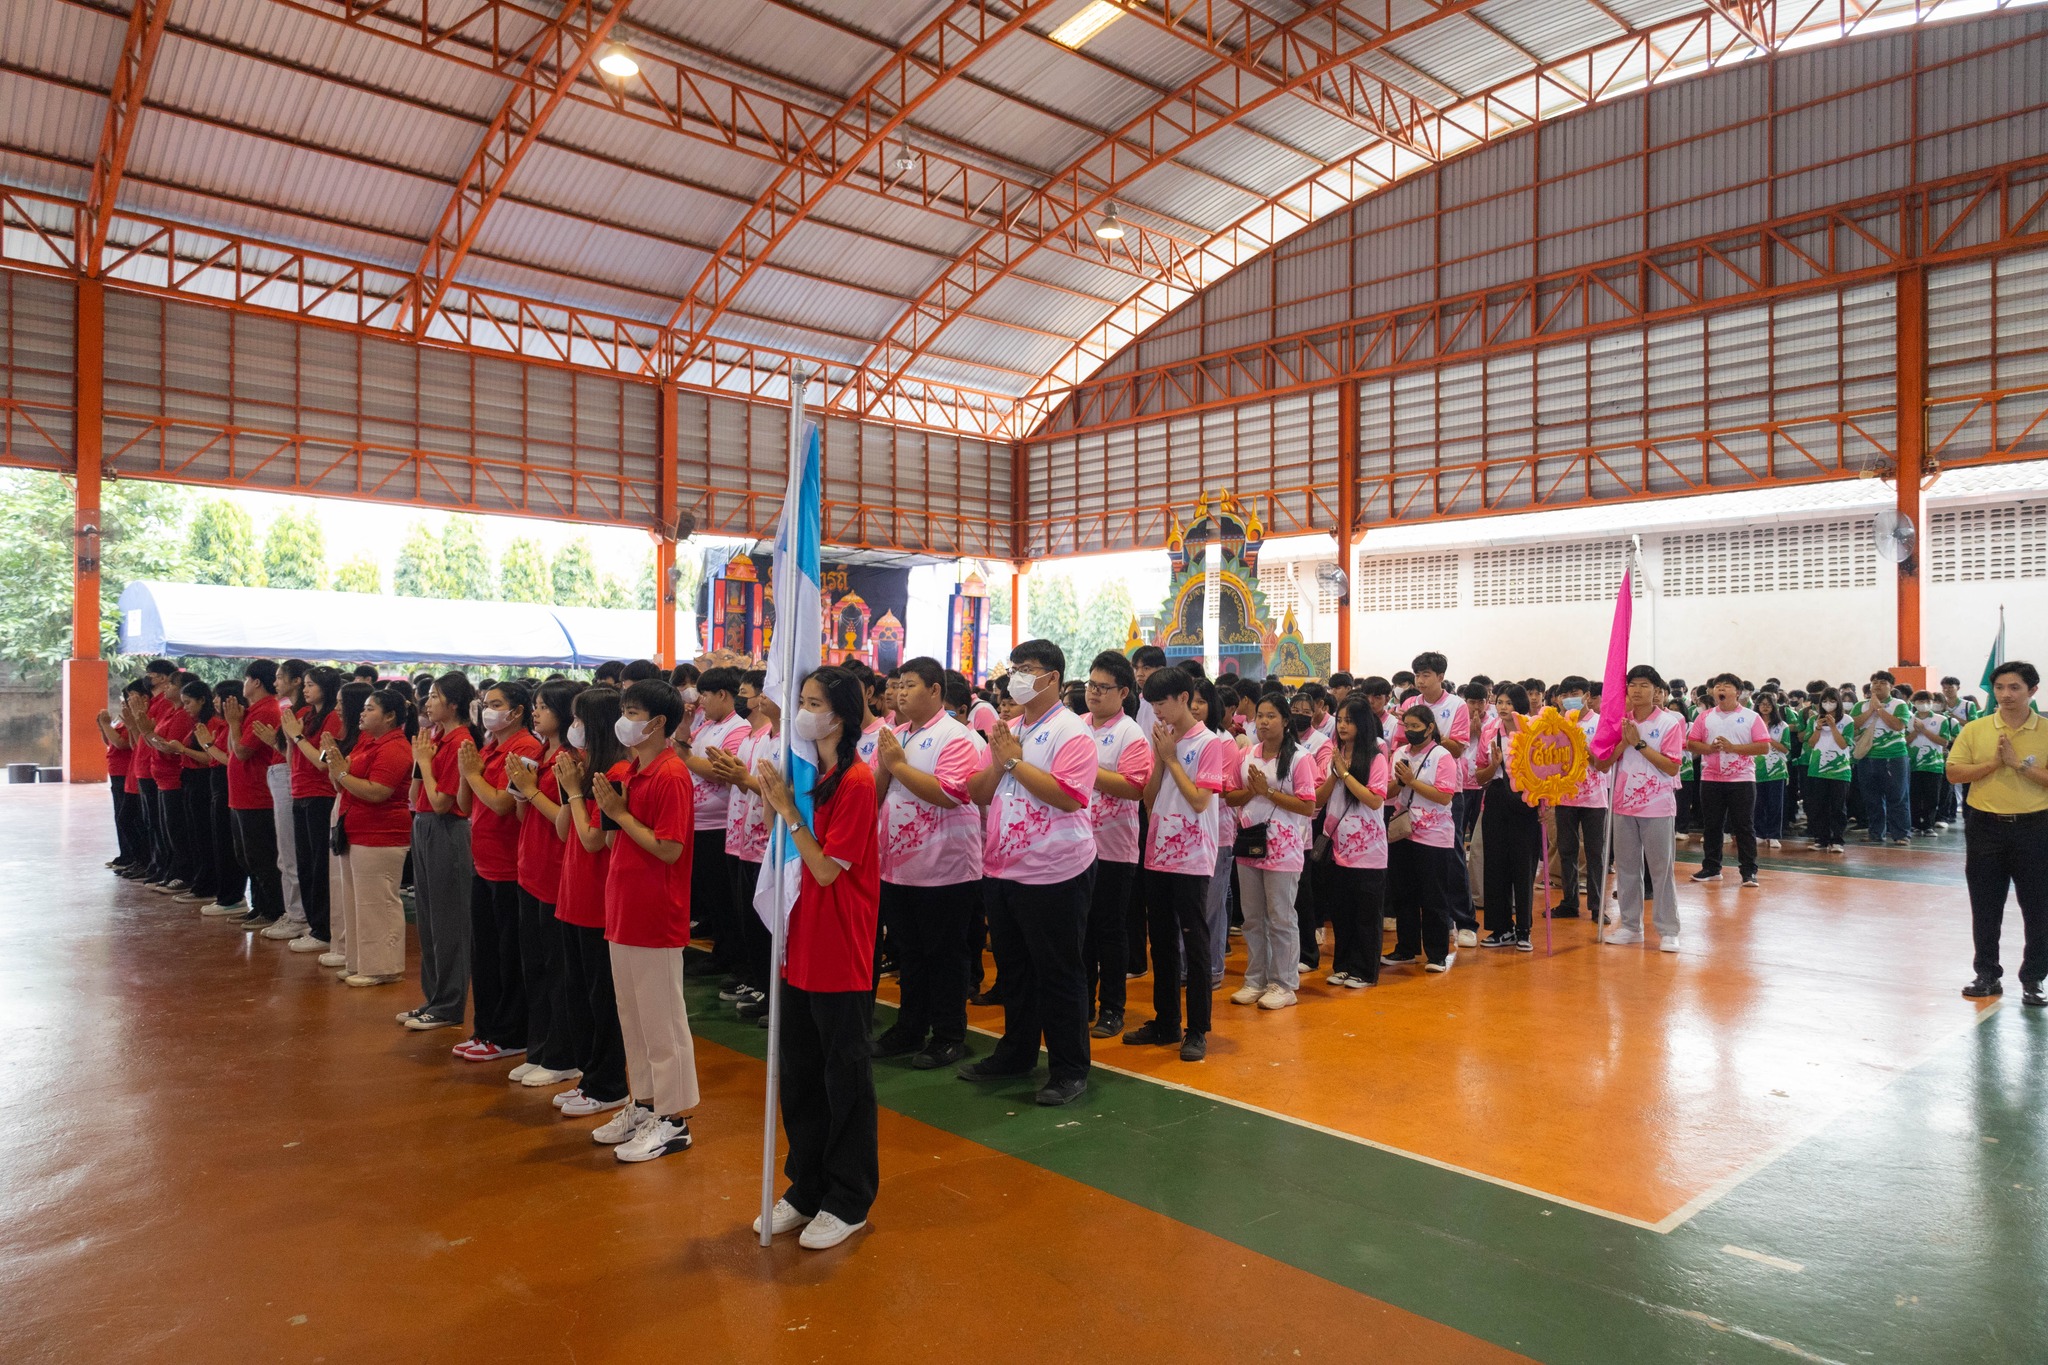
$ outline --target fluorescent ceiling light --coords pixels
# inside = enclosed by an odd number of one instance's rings
[[[1090,0],[1092,1],[1050,34],[1052,41],[1077,50],[1123,14],[1122,6],[1110,0]]]
[[[607,75],[620,79],[628,79],[638,74],[639,69],[638,63],[624,47],[612,46],[605,51],[598,61],[599,68]]]

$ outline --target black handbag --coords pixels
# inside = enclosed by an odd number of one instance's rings
[[[330,827],[330,850],[332,854],[339,855],[346,854],[350,847],[343,822],[337,819]]]
[[[1268,855],[1268,822],[1262,821],[1256,824],[1240,826],[1235,835],[1233,853],[1234,857],[1263,861]]]

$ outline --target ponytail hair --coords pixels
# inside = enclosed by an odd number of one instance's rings
[[[857,745],[866,719],[865,691],[859,678],[847,668],[825,665],[806,677],[805,683],[816,682],[825,695],[840,726],[835,761],[831,773],[812,789],[813,799],[820,804],[829,802],[852,765],[860,762]]]

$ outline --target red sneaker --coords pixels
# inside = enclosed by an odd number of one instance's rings
[[[504,1059],[525,1054],[526,1048],[504,1048],[479,1039],[472,1039],[467,1046],[456,1048],[457,1055],[464,1060],[472,1062],[486,1062]]]

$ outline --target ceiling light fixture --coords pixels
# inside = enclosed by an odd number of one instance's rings
[[[612,45],[599,57],[598,66],[605,74],[618,79],[628,79],[639,74],[639,64],[627,49],[618,45]]]
[[[1091,0],[1091,2],[1064,23],[1055,28],[1050,35],[1051,40],[1076,51],[1123,14],[1122,6],[1109,0]]]
[[[1119,217],[1115,204],[1111,202],[1107,207],[1105,215],[1093,228],[1094,235],[1099,239],[1106,241],[1120,240],[1125,234],[1125,229]]]
[[[901,145],[898,153],[891,165],[892,172],[898,176],[906,176],[915,168],[916,160],[906,139]]]

